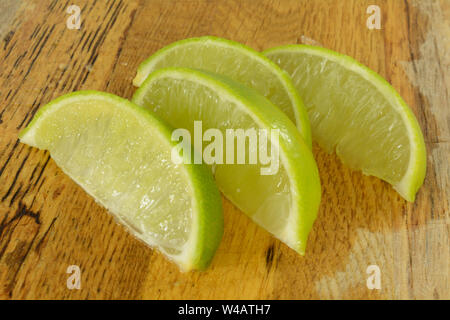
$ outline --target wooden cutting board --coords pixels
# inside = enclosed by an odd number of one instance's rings
[[[341,299],[449,299],[449,190],[450,172],[449,165],[450,1],[383,1],[379,0],[253,1],[162,0],[140,1],[51,1],[1,0],[0,8],[0,298],[131,299],[215,298],[220,299]],[[18,131],[26,125],[39,107],[62,94],[82,89],[102,90],[130,98],[134,91],[131,81],[140,62],[158,49],[176,40],[202,35],[216,35],[241,42],[259,50],[287,43],[315,43],[352,56],[382,75],[397,89],[413,110],[424,132],[428,152],[427,177],[414,203],[407,203],[386,183],[346,169],[336,157],[314,147],[322,183],[322,200],[319,215],[309,239],[306,256],[300,256],[253,223],[224,198],[225,222],[224,238],[211,266],[206,272],[181,273],[159,253],[150,249],[132,237],[102,208],[58,168],[47,153],[18,143]],[[381,29],[368,29],[368,5],[378,5],[381,13]],[[75,25],[66,11],[70,4],[78,5],[81,13],[81,29],[70,29]],[[68,278],[76,274],[66,272],[71,265],[79,266],[81,289],[66,286]],[[380,289],[370,289],[366,282],[376,276],[379,269]]]

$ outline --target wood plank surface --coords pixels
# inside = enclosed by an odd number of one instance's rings
[[[147,0],[113,1],[1,0],[0,8],[0,299],[210,299],[449,299],[450,249],[449,245],[450,135],[449,93],[450,83],[450,0],[347,0],[343,1],[323,0],[240,0]],[[428,155],[426,180],[414,204],[407,203],[386,183],[345,168],[336,157],[313,147],[322,183],[322,200],[318,218],[310,235],[306,256],[300,256],[253,223],[227,200],[223,199],[225,214],[224,238],[210,268],[205,272],[182,273],[162,256],[133,238],[102,208],[58,168],[47,153],[18,143],[18,131],[26,126],[39,107],[62,94],[82,89],[95,89],[130,98],[134,91],[131,81],[140,62],[158,49],[176,40],[202,35],[215,35],[242,42],[258,50],[289,43],[313,42],[354,57],[382,75],[397,89],[412,109],[424,132]],[[368,30],[366,8],[373,3],[381,8],[381,30]],[[379,266],[381,273],[381,290],[368,290],[366,269],[370,264]],[[81,8],[81,29],[69,29],[66,24],[69,15],[65,10],[73,3]],[[70,290],[66,285],[69,265],[79,265],[81,272],[81,289]]]

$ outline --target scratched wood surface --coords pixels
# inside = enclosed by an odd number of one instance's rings
[[[446,299],[450,298],[449,277],[449,195],[450,179],[449,90],[450,85],[449,40],[450,1],[378,1],[374,0],[260,1],[155,0],[143,1],[37,1],[1,0],[0,9],[0,299],[171,299],[175,298],[200,299]],[[345,169],[335,156],[314,148],[323,187],[320,211],[309,240],[306,256],[299,256],[256,225],[224,199],[225,221],[224,239],[208,271],[183,274],[162,256],[133,238],[81,189],[58,169],[47,153],[20,144],[17,139],[18,130],[25,127],[39,107],[62,94],[82,89],[102,90],[130,98],[134,91],[131,81],[140,62],[161,47],[179,39],[202,35],[216,35],[239,41],[260,50],[286,43],[314,42],[352,56],[384,76],[401,94],[415,113],[424,132],[428,154],[428,169],[425,182],[413,204],[406,203],[385,182]],[[379,5],[382,15],[380,31],[366,28],[367,7],[372,4]],[[81,290],[69,290],[66,285],[68,265],[79,265],[81,272]],[[381,272],[381,290],[369,290],[366,285],[368,265],[378,265]],[[72,3],[81,7],[81,29],[68,29],[66,8]]]

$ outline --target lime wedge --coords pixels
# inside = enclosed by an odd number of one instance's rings
[[[183,270],[203,269],[208,266],[221,239],[223,231],[223,220],[220,194],[207,167],[203,165],[185,164],[176,164],[172,161],[171,154],[174,144],[171,140],[171,129],[149,111],[114,95],[92,91],[81,91],[60,97],[40,109],[31,122],[20,134],[21,142],[50,151],[51,156],[58,166],[98,202],[108,209],[120,223],[126,226],[131,233],[152,247],[156,247]]]
[[[300,97],[295,89],[289,76],[273,62],[257,51],[234,41],[210,36],[185,39],[171,44],[161,49],[140,64],[133,85],[140,87],[150,73],[158,69],[169,67],[183,67],[206,70],[224,75],[254,89],[267,98],[275,105],[279,107],[297,126],[306,143],[311,146],[311,133],[307,114]]]
[[[153,71],[132,98],[135,103],[149,108],[176,128],[185,128],[191,133],[191,140],[197,139],[195,125],[195,121],[201,121],[203,133],[210,129],[218,130],[225,139],[229,130],[238,130],[264,132],[269,139],[266,150],[270,150],[270,155],[279,154],[277,159],[279,166],[270,174],[261,173],[266,163],[259,158],[253,164],[249,160],[242,163],[217,160],[212,166],[217,184],[226,197],[257,223],[298,252],[304,254],[308,234],[316,217],[321,195],[318,171],[312,153],[289,118],[267,99],[254,90],[247,87],[224,76],[205,71],[183,68],[168,68]],[[249,158],[265,148],[250,144],[250,137],[245,146],[245,157]],[[204,155],[209,143],[196,147],[194,142],[194,147]],[[222,141],[223,159],[228,156],[225,146],[230,140]],[[278,130],[279,134],[278,140],[272,137],[272,129]]]
[[[378,74],[349,57],[324,48],[302,45],[288,45],[267,50],[264,54],[278,64],[290,74],[297,89],[304,100],[308,111],[314,139],[329,152],[335,151],[342,161],[353,169],[361,170],[365,174],[375,176],[391,184],[398,193],[408,201],[414,201],[416,193],[424,181],[426,169],[426,151],[422,133],[414,114],[391,85]]]

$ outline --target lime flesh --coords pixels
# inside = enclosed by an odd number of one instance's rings
[[[280,166],[276,173],[269,175],[261,174],[262,163],[251,164],[247,162],[243,164],[229,163],[217,164],[213,165],[214,175],[219,188],[233,203],[256,222],[299,253],[304,254],[308,234],[316,217],[320,199],[320,183],[317,168],[311,152],[288,117],[257,92],[226,77],[204,71],[182,68],[168,68],[154,71],[136,92],[133,98],[133,102],[151,109],[175,128],[186,128],[194,136],[194,120],[202,121],[202,130],[217,129],[226,137],[226,130],[231,129],[254,130],[265,129],[267,133],[272,129],[279,129],[279,141],[269,141],[268,149],[278,148],[280,156]],[[247,155],[257,150],[247,145],[246,150]]]
[[[416,192],[423,183],[426,169],[426,152],[423,136],[415,116],[397,92],[379,75],[351,58],[323,48],[304,45],[289,45],[266,50],[265,55],[276,63],[290,74],[296,87],[303,99],[309,114],[314,139],[329,152],[335,151],[342,161],[353,169],[362,170],[364,174],[375,176],[389,183],[408,201],[414,201]]]
[[[92,91],[82,91],[60,97],[40,109],[30,124],[20,135],[21,142],[50,151],[51,156],[58,166],[85,190],[107,209],[138,238],[147,244],[158,249],[179,265],[182,270],[203,269],[207,267],[220,241],[223,230],[223,221],[220,195],[208,169],[204,165],[175,164],[171,159],[171,151],[174,144],[170,139],[172,130],[148,111],[124,99],[109,94]]]
[[[183,67],[206,70],[224,75],[249,87],[254,89],[267,98],[284,112],[297,126],[306,143],[311,146],[311,133],[307,114],[302,101],[294,87],[289,76],[275,64],[260,53],[239,43],[225,39],[210,36],[186,39],[171,44],[161,49],[139,65],[133,84],[140,87],[150,73],[161,68],[172,67]]]

